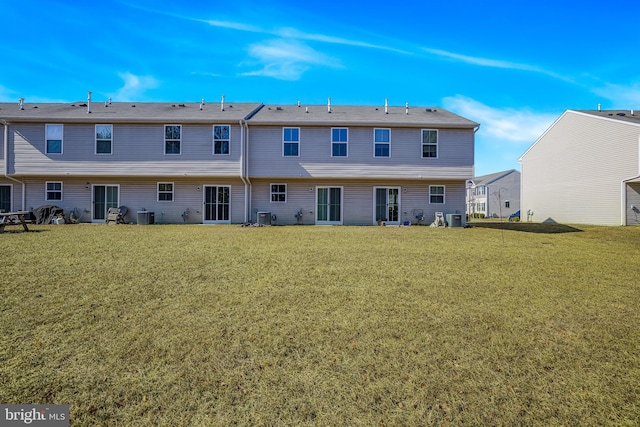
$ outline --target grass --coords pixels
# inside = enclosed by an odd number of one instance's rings
[[[72,425],[202,426],[375,425],[636,425],[640,415],[640,263],[640,227],[583,227],[568,233],[523,232],[488,228],[436,229],[425,227],[342,227],[134,226],[79,225],[73,226],[33,226],[34,232],[6,232],[0,236],[3,250],[0,308],[0,402],[71,404]]]

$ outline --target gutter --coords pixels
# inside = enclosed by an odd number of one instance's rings
[[[4,177],[10,180],[21,184],[21,195],[22,193],[21,202],[21,210],[24,210],[25,208],[26,191],[24,182],[16,179],[10,176],[8,172],[9,162],[8,150],[9,138],[9,123],[5,120],[1,120],[4,126]],[[12,199],[14,196],[12,193]]]

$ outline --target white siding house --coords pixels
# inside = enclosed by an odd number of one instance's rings
[[[567,110],[550,127],[521,157],[522,171],[521,205],[523,218],[528,211],[533,221],[584,224],[617,225],[640,225],[640,117],[632,111],[577,111]]]
[[[467,214],[471,217],[475,216],[491,218],[508,217],[520,210],[520,195],[521,175],[519,171],[513,169],[511,170],[475,177],[468,182],[467,205]]]
[[[438,108],[327,106],[268,106],[258,103],[94,103],[88,102],[0,104],[1,143],[0,210],[29,210],[42,205],[56,205],[79,216],[82,222],[104,222],[108,207],[127,206],[126,222],[136,222],[136,211],[155,212],[155,223],[238,223],[258,221],[258,213],[265,214],[276,224],[334,224],[345,225],[433,221],[434,212],[463,213],[465,208],[465,182],[474,174],[474,136],[479,124]]]

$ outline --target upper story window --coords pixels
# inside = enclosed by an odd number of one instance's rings
[[[348,153],[348,128],[332,128],[332,157],[347,157]]]
[[[476,188],[477,195],[485,195],[486,191],[486,187],[484,186],[480,186]]]
[[[165,125],[165,154],[181,154],[181,125]]]
[[[286,202],[287,186],[286,184],[271,184],[270,186],[271,202]]]
[[[445,186],[439,185],[433,185],[429,187],[429,194],[430,204],[445,204]]]
[[[422,130],[422,158],[438,158],[438,130]]]
[[[383,129],[375,128],[374,131],[374,157],[390,157],[390,129]]]
[[[219,154],[226,155],[230,154],[230,125],[213,125],[213,155]]]
[[[510,201],[508,200],[506,201],[505,202],[505,208],[510,208]]]
[[[62,201],[62,186],[63,186],[62,182],[46,182],[45,197],[46,201]]]
[[[159,182],[158,185],[158,201],[174,201],[174,184],[169,182]]]
[[[96,154],[112,154],[112,145],[113,125],[95,125],[95,150]]]
[[[299,156],[300,130],[299,128],[283,128],[283,156],[292,156],[296,157]]]
[[[46,146],[45,148],[46,154],[63,154],[63,124],[46,124]]]

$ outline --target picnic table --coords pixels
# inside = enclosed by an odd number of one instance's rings
[[[24,217],[31,213],[27,211],[18,211],[16,212],[0,212],[0,233],[3,233],[6,226],[17,225],[22,225],[24,231],[29,231],[28,229],[27,222],[32,222]]]

